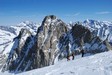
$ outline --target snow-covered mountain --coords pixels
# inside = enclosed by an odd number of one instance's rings
[[[57,48],[58,40],[62,34],[66,33],[67,32],[67,28],[65,23],[59,19],[56,18],[56,16],[52,15],[48,16],[46,16],[43,21],[40,27],[39,27],[37,32],[36,35],[32,35],[31,31],[27,30],[29,29],[24,29],[20,31],[19,35],[15,38],[14,37],[13,45],[9,54],[8,58],[4,67],[3,66],[3,71],[6,70],[10,70],[11,73],[12,71],[16,73],[30,70],[37,68],[42,68],[40,67],[48,66],[54,64],[54,61],[57,55],[58,50]]]
[[[1,53],[5,50],[5,46],[7,46],[7,44],[11,42],[13,39],[14,38],[18,35],[21,29],[24,28],[29,30],[34,34],[36,34],[37,30],[37,29],[40,25],[32,22],[26,21],[24,22],[22,22],[16,26],[9,26],[11,27],[4,26],[0,26],[0,53]]]
[[[4,73],[0,72],[0,75],[91,75],[89,74],[94,75],[112,75],[112,58],[111,60],[112,56],[112,51],[108,51],[110,52],[106,52],[98,54],[95,55],[82,58],[81,59],[81,55],[75,57],[75,60],[72,60],[68,62],[67,63],[66,59],[62,60],[58,62],[54,65],[51,66],[38,69],[37,69],[30,71],[17,74],[16,74],[5,72]]]
[[[94,20],[88,19],[82,22],[77,21],[79,22],[72,22],[67,25],[69,29],[71,29],[73,25],[77,24],[82,25],[88,28],[94,35],[95,36],[97,36],[101,38],[99,39],[106,40],[107,39],[111,44],[112,42],[112,36],[111,38],[112,34],[112,22],[104,21]]]
[[[18,36],[16,35],[19,35],[20,31],[23,31],[21,29],[25,30],[24,29],[30,30],[29,31],[33,34],[31,35],[35,35],[37,31],[37,30],[40,25],[32,22],[27,21],[23,22],[22,22],[16,26],[9,26],[11,27],[4,26],[0,26],[0,62],[1,60],[0,65],[0,69],[2,64],[3,66],[2,62],[3,64],[6,60],[10,52],[12,47],[13,47],[14,43],[14,38]]]
[[[61,36],[59,42],[59,50],[61,50],[60,52],[60,56],[64,56],[62,55],[66,56],[67,54],[67,56],[71,55],[71,53],[75,52],[75,56],[76,55],[80,53],[79,51],[80,49],[84,49],[86,53],[90,53],[95,54],[93,53],[98,53],[106,51],[111,50],[112,48],[108,40],[109,39],[102,39],[101,37],[97,36],[97,32],[93,32],[96,31],[95,28],[93,30],[91,26],[90,28],[90,25],[87,24],[88,26],[83,25],[83,23],[72,23],[74,24],[70,25],[72,27],[69,27],[70,29],[67,33]],[[108,34],[112,35],[112,33],[110,33]],[[106,35],[108,35],[107,33]],[[109,36],[111,37],[112,37],[112,36]]]
[[[94,54],[106,51],[112,50],[112,48],[109,42],[111,42],[112,35],[111,31],[112,29],[111,24],[112,26],[111,22],[101,22],[93,20],[87,20],[82,23],[75,23],[67,25],[66,23],[65,23],[60,19],[53,15],[49,15],[44,18],[41,25],[38,28],[38,25],[34,23],[26,21],[21,23],[16,26],[12,26],[8,28],[2,27],[2,31],[8,32],[7,36],[11,36],[13,38],[6,37],[9,41],[2,45],[5,46],[1,53],[1,58],[0,58],[2,61],[1,63],[2,71],[7,71],[17,73],[27,71],[34,69],[40,68],[54,64],[54,63],[57,57],[59,60],[61,56],[61,58],[69,56],[73,53],[75,53],[75,55],[79,55],[80,54],[79,50],[84,49],[85,54],[87,53]],[[8,57],[4,59],[6,53]],[[3,64],[3,68],[2,66]]]
[[[104,21],[90,20],[89,21],[88,19],[84,21],[83,24],[85,26],[91,29],[91,31],[92,31],[99,37],[103,40],[108,39],[108,41],[112,43],[112,22]]]
[[[16,29],[16,33],[18,33],[17,36],[19,33],[19,31],[23,28],[30,30],[30,31],[32,34],[36,34],[37,30],[40,25],[41,24],[37,24],[29,21],[25,21],[20,23],[16,26],[11,26],[11,27]]]

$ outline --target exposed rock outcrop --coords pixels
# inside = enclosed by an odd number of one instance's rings
[[[58,51],[57,47],[58,41],[61,35],[62,35],[67,32],[67,28],[65,23],[59,19],[55,18],[57,17],[53,15],[49,15],[51,16],[46,16],[38,30],[36,36],[32,36],[29,30],[23,29],[21,30],[19,35],[14,39],[14,46],[13,46],[8,58],[6,66],[5,66],[7,69],[16,73],[23,71],[25,71],[33,69],[42,67],[47,66],[53,64],[54,64],[54,60],[56,56],[57,51]]]
[[[56,16],[52,15],[48,16],[46,16],[42,23],[41,27],[39,27],[36,37],[37,39],[36,38],[37,50],[37,55],[38,53],[37,57],[37,61],[40,60],[42,61],[39,61],[37,67],[41,67],[46,66],[53,64],[54,64],[54,60],[56,56],[56,54],[58,50],[57,48],[58,48],[57,46],[60,36],[66,33],[67,32],[67,28],[65,23],[59,19],[56,18]]]

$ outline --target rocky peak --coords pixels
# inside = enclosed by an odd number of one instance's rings
[[[87,41],[86,42],[90,40],[92,35],[89,29],[81,25],[75,24],[72,28],[72,36],[74,36],[76,38],[81,38],[86,39],[83,41]]]
[[[56,21],[56,16],[52,15],[48,15],[50,16],[46,16],[42,22],[42,25],[48,25],[52,22]]]
[[[53,15],[49,15],[51,16],[46,16],[42,22],[42,25],[39,27],[36,35],[32,36],[31,35],[30,31],[27,29],[21,29],[21,30],[19,34],[14,40],[14,45],[9,55],[8,64],[9,70],[14,72],[25,71],[37,68],[39,68],[53,64],[54,64],[54,61],[57,55],[58,50],[57,48],[58,42],[60,38],[63,34],[67,32],[67,28],[65,23],[59,19],[55,18],[57,17]],[[17,44],[16,48],[15,46],[14,48],[15,44]],[[13,59],[14,58],[16,59]]]
[[[31,33],[28,29],[22,28],[20,32],[19,33],[18,38],[21,39],[23,37],[31,35]]]
[[[37,47],[38,47],[37,51],[39,51],[40,55],[39,53],[38,57],[43,57],[44,54],[44,59],[42,60],[43,62],[44,63],[40,63],[38,66],[38,68],[40,64],[41,64],[41,68],[42,66],[46,66],[52,64],[53,64],[56,56],[57,50],[57,46],[59,39],[61,36],[62,35],[67,32],[67,28],[65,23],[59,19],[56,18],[56,16],[52,15],[48,16],[46,16],[42,22],[42,23],[41,27],[39,27],[37,35]]]
[[[56,18],[56,16],[52,15],[46,16],[42,22],[42,25],[38,28],[37,34],[42,31],[45,38],[47,36],[47,34],[51,34],[51,32],[55,32],[56,34],[53,34],[56,35],[57,33],[56,32],[62,33],[61,32],[66,32],[67,30],[66,24],[62,20]],[[59,40],[59,37],[58,37]],[[65,27],[63,28],[63,27]],[[55,31],[57,31],[55,32]]]

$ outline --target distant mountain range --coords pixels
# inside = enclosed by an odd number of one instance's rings
[[[86,20],[83,22],[78,22],[67,24],[65,23],[60,19],[53,15],[49,15],[44,18],[41,25],[27,21],[21,23],[16,26],[12,26],[8,27],[4,26],[0,26],[0,69],[1,67],[2,71],[6,71],[7,70],[11,72],[17,73],[30,70],[47,66],[54,64],[54,63],[57,58],[60,59],[67,56],[67,55],[71,55],[72,51],[73,53],[74,51],[77,56],[79,54],[78,50],[81,48],[82,48],[86,51],[84,52],[87,53],[93,54],[102,52],[107,51],[112,49],[111,45],[112,43],[112,22],[91,20]]]

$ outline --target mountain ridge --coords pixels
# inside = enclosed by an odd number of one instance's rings
[[[8,70],[11,72],[13,72],[17,73],[30,70],[47,66],[54,64],[55,59],[59,56],[62,55],[66,56],[71,54],[73,49],[74,50],[75,50],[76,55],[80,53],[77,51],[81,48],[80,47],[84,48],[86,52],[86,53],[90,53],[95,54],[101,52],[107,51],[112,48],[111,47],[109,48],[106,46],[110,44],[107,42],[111,42],[111,33],[105,33],[107,30],[107,32],[112,30],[111,24],[109,28],[107,24],[106,28],[104,23],[101,28],[97,27],[96,28],[95,27],[87,26],[92,23],[87,22],[85,23],[77,23],[69,25],[68,27],[68,25],[65,23],[60,19],[53,15],[49,15],[44,18],[40,27],[36,28],[38,26],[34,26],[36,25],[35,23],[33,27],[32,25],[34,24],[31,22],[24,22],[20,23],[17,27],[11,27],[16,28],[20,27],[20,32],[17,31],[18,33],[17,37],[16,35],[13,41],[11,41],[12,46],[7,59],[6,60],[5,66],[3,67],[3,71]],[[99,35],[100,32],[104,32],[102,33]],[[91,31],[90,27],[93,29]],[[105,28],[102,30],[103,26]],[[99,33],[97,30],[99,30],[100,29]],[[70,30],[69,27],[70,26],[71,28]],[[99,24],[100,23],[96,24],[99,25]],[[22,26],[23,23],[23,28]],[[107,36],[102,36],[105,35]],[[106,39],[101,39],[104,38]]]

